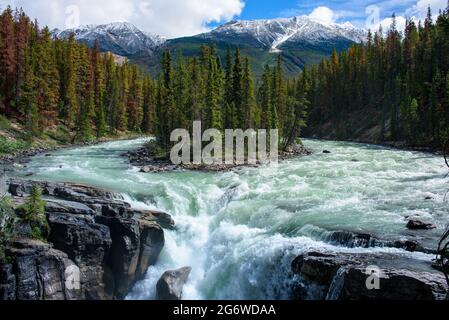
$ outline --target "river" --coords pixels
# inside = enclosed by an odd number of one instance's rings
[[[136,284],[127,299],[154,299],[156,282],[164,271],[190,265],[194,269],[184,290],[184,299],[289,299],[295,279],[290,270],[291,261],[302,252],[313,250],[336,252],[394,252],[421,261],[430,261],[435,256],[423,253],[410,253],[403,250],[383,247],[365,248],[348,248],[327,242],[329,231],[345,231],[368,233],[383,240],[417,240],[426,248],[435,249],[439,238],[449,220],[445,195],[449,187],[448,173],[443,158],[424,153],[401,151],[370,145],[312,140],[305,140],[305,145],[314,151],[313,155],[283,161],[278,166],[268,165],[255,168],[246,168],[236,172],[213,173],[195,172],[170,172],[154,174],[145,174],[129,164],[121,154],[128,150],[141,146],[144,140],[110,142],[94,146],[56,151],[50,154],[34,157],[24,170],[14,174],[22,176],[33,172],[33,179],[82,183],[110,189],[123,194],[132,205],[140,209],[149,208],[163,210],[173,215],[177,225],[176,231],[166,231],[166,245],[156,266],[150,268],[145,280]],[[438,229],[427,231],[410,231],[405,227],[408,219],[414,218],[434,223]],[[322,150],[331,150],[329,155]]]

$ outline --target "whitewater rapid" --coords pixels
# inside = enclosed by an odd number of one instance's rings
[[[410,253],[400,249],[384,248],[347,248],[330,244],[325,240],[330,231],[346,231],[367,233],[384,240],[417,240],[426,248],[435,249],[439,238],[448,222],[446,193],[449,188],[447,170],[441,157],[423,153],[393,150],[381,147],[351,143],[305,140],[305,145],[314,151],[313,155],[284,161],[277,166],[271,165],[221,173],[187,172],[170,172],[154,174],[140,173],[138,168],[131,166],[121,154],[128,150],[141,146],[145,139],[111,142],[90,147],[62,150],[33,158],[24,171],[15,173],[21,177],[33,172],[32,179],[83,183],[105,188],[121,193],[137,209],[156,209],[166,211],[174,217],[177,227],[175,231],[166,231],[166,245],[156,266],[149,269],[145,280],[136,284],[127,299],[154,299],[157,281],[164,271],[189,266],[194,269],[184,290],[184,299],[290,299],[296,279],[290,270],[292,259],[305,251],[356,252],[393,252],[421,261],[432,261],[433,255],[421,253]],[[427,231],[411,231],[406,229],[407,220],[414,218],[434,223],[438,229]],[[331,154],[324,154],[322,150],[330,150]]]

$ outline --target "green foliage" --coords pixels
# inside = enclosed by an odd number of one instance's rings
[[[45,202],[42,198],[42,189],[37,186],[33,186],[30,196],[25,204],[19,207],[18,210],[21,211],[22,217],[22,221],[29,224],[31,228],[33,237],[40,240],[44,240],[49,236],[50,228],[46,217],[45,210]]]
[[[5,130],[9,130],[11,127],[10,121],[4,116],[2,115],[0,115],[0,129]]]
[[[25,149],[29,147],[29,142],[18,139],[8,139],[2,136],[0,136],[0,155],[5,155],[9,154]]]
[[[5,248],[8,242],[13,239],[16,219],[10,198],[3,195],[0,199],[0,262],[7,262],[7,257],[5,253]]]
[[[128,131],[152,133],[157,137],[158,153],[167,153],[171,146],[170,135],[173,130],[180,128],[190,129],[194,120],[202,121],[204,129],[214,128],[219,129],[277,128],[282,132],[289,126],[301,125],[297,108],[295,81],[289,83],[285,78],[282,57],[256,51],[244,56],[239,48],[226,48],[226,67],[220,62],[225,49],[219,44],[198,46],[195,55],[183,59],[181,53],[175,63],[170,51],[163,52],[159,77],[155,80],[136,66],[126,61],[117,62],[115,56],[109,53],[101,54],[97,43],[91,48],[76,42],[73,35],[66,39],[52,39],[48,28],[41,29],[20,10],[14,12],[7,8],[0,16],[0,70],[1,112],[9,118],[20,119],[30,138],[50,136],[60,141],[92,141],[105,135]],[[256,60],[261,54],[274,66],[267,76],[269,99],[259,100],[249,56]],[[1,142],[3,153],[22,147]],[[269,113],[269,119],[264,118],[261,106]],[[298,137],[283,137],[286,144]],[[301,131],[294,129],[285,134],[294,135]],[[61,123],[67,129],[68,133],[61,129]],[[246,46],[243,52],[248,53]]]
[[[112,54],[101,54],[97,43],[93,48],[76,42],[74,36],[64,39],[53,39],[48,28],[40,29],[37,23],[33,22],[20,10],[14,12],[8,8],[0,16],[0,112],[8,118],[18,119],[25,128],[29,137],[41,137],[47,133],[59,135],[62,140],[67,139],[54,130],[62,122],[71,132],[75,132],[75,141],[90,141],[108,134],[115,134],[119,131],[148,132],[153,126],[149,121],[154,121],[155,97],[147,91],[154,90],[153,81],[149,75],[128,62],[116,63],[115,58]],[[0,128],[8,129],[8,123],[0,119]]]
[[[334,53],[330,59],[324,60],[318,65],[305,69],[311,78],[311,87],[307,97],[311,103],[309,123],[309,134],[316,134],[341,139],[349,139],[360,138],[361,134],[369,132],[373,140],[385,140],[406,141],[410,144],[432,146],[439,149],[447,137],[449,125],[449,56],[445,53],[449,52],[449,8],[440,13],[436,23],[429,17],[417,26],[413,20],[408,19],[403,36],[397,29],[395,18],[385,38],[381,30],[369,36],[365,44],[354,46],[340,54]]]

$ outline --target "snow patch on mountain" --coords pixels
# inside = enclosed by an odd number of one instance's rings
[[[114,23],[99,25],[87,25],[78,27],[73,29],[62,30],[53,30],[53,36],[60,38],[67,38],[73,33],[76,40],[87,44],[91,46],[98,40],[100,47],[103,51],[110,51],[124,56],[131,55],[142,52],[150,52],[165,42],[165,38],[142,31],[130,23],[124,22],[116,22]]]
[[[234,36],[243,36],[250,37],[265,47],[269,48],[271,52],[281,52],[280,47],[286,43],[299,41],[300,42],[317,43],[337,39],[345,39],[353,42],[360,43],[366,39],[367,32],[365,30],[356,28],[350,23],[345,23],[341,24],[335,23],[323,23],[312,19],[306,16],[297,16],[299,17],[274,19],[268,20],[243,20],[239,21],[235,20],[221,26],[202,36],[206,38],[219,39],[224,37],[231,38]]]

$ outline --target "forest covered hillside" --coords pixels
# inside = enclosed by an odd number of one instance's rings
[[[439,14],[435,21],[429,8],[427,18],[423,21],[418,22],[408,19],[404,33],[398,30],[395,19],[384,37],[382,31],[370,33],[365,45],[355,45],[348,50],[340,53],[334,52],[330,60],[324,60],[319,64],[305,69],[310,87],[308,98],[311,104],[307,135],[324,138],[373,142],[395,141],[400,142],[405,146],[428,147],[441,150],[443,144],[449,137],[449,8]]]
[[[90,141],[123,132],[130,132],[155,135],[160,148],[164,153],[170,149],[170,133],[177,128],[191,129],[192,121],[203,121],[203,128],[231,129],[235,128],[276,129],[281,130],[281,144],[284,149],[295,142],[305,124],[307,107],[302,77],[286,80],[282,59],[278,56],[275,67],[265,66],[263,81],[256,83],[252,73],[249,58],[242,55],[239,49],[227,50],[225,63],[217,56],[216,45],[200,46],[198,56],[186,58],[177,55],[175,59],[169,51],[165,51],[161,63],[161,73],[155,79],[135,64],[125,61],[118,63],[115,55],[111,53],[101,53],[97,40],[92,48],[76,41],[73,33],[66,39],[53,38],[48,28],[40,28],[37,22],[32,22],[23,11],[7,8],[0,16],[0,111],[3,117],[24,127],[22,140],[32,141],[54,132],[59,135],[63,130],[71,142]],[[8,146],[2,151],[7,154]]]

